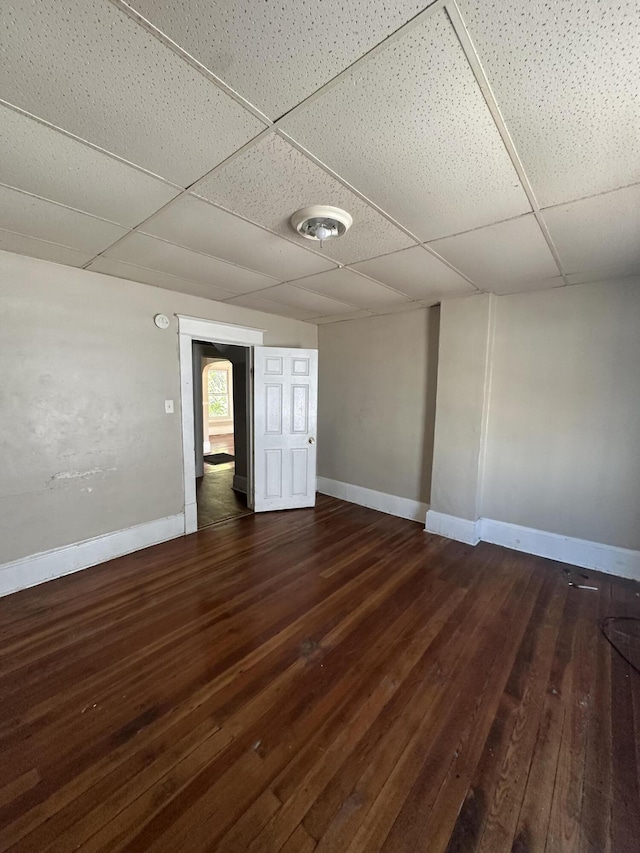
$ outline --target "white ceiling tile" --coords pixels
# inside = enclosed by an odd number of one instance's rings
[[[307,310],[267,301],[249,294],[231,298],[226,300],[228,304],[232,304],[260,311],[303,321],[307,321],[316,316],[315,312]]]
[[[130,0],[132,6],[212,72],[216,74],[271,118],[277,118],[389,35],[433,0],[386,0],[383,11],[378,5],[363,1],[345,4],[342,0],[323,0],[306,8],[296,0],[281,0],[277,4],[244,0],[213,4],[208,0]]]
[[[297,281],[293,283],[303,288],[347,303],[358,308],[373,310],[388,306],[401,305],[408,302],[408,298],[372,280],[347,269],[343,268],[314,275]]]
[[[376,309],[374,313],[377,315],[382,315],[396,313],[404,313],[408,311],[423,309],[431,306],[422,301],[412,301],[401,305],[389,306],[382,308]],[[432,305],[436,303],[431,303]]]
[[[621,276],[614,273],[608,272],[586,274],[571,274],[567,276],[568,283],[572,285],[595,283],[606,283],[610,281],[617,281],[628,278],[636,278],[640,277],[640,266],[628,276]]]
[[[359,263],[354,268],[390,286],[412,298],[426,302],[437,302],[441,298],[475,292],[475,288],[461,276],[422,247],[417,246],[402,251]]]
[[[94,260],[87,269],[93,272],[97,272],[170,290],[204,298],[222,301],[228,298],[232,292],[201,283],[155,271],[134,266],[103,256]]]
[[[630,274],[640,269],[640,185],[623,189],[545,210],[541,212],[558,252],[565,271],[570,274],[605,274],[609,276]]]
[[[548,206],[640,181],[640,150],[638,131],[640,124],[640,19],[637,0],[594,2],[586,0],[555,0],[551,2],[488,2],[484,0],[459,0],[462,12],[506,122],[541,206]]]
[[[444,11],[436,12],[341,79],[337,84],[284,118],[281,128],[424,241],[510,218],[530,210],[530,205],[448,17]]]
[[[109,220],[133,227],[177,195],[179,190],[14,110],[0,106],[0,182]]]
[[[127,229],[106,221],[4,186],[0,186],[0,228],[83,251],[93,255],[101,251],[127,233]]]
[[[316,316],[325,316],[343,313],[353,307],[341,301],[334,300],[319,294],[302,289],[291,284],[280,284],[256,294],[257,298],[306,310]]]
[[[336,267],[334,262],[306,250],[260,227],[235,216],[193,196],[183,196],[158,214],[140,230],[169,241],[255,270],[282,280],[296,278]]]
[[[197,281],[237,294],[260,290],[273,284],[274,279],[257,273],[140,233],[132,233],[107,253],[106,257],[149,269],[154,269],[177,277]]]
[[[430,244],[434,250],[474,281],[477,286],[495,293],[511,292],[523,289],[523,285],[543,281],[559,274],[557,266],[534,216],[530,215],[439,240]]]
[[[342,263],[351,263],[413,245],[414,241],[349,190],[276,134],[270,134],[218,170],[194,190],[200,195],[273,231],[303,244],[309,244],[308,240],[296,234],[290,224],[291,214],[304,207],[315,204],[332,205],[347,210],[353,217],[354,222],[349,232],[338,240],[325,243],[324,254]]]
[[[99,0],[67,0],[62,9],[58,0],[40,0],[30,3],[10,3],[3,12],[0,28],[3,61],[0,65],[0,89],[5,100],[68,131],[180,185],[186,187],[262,130],[264,125],[170,49],[110,3]]]
[[[92,257],[94,253],[83,253],[71,248],[9,231],[0,230],[0,250],[16,253],[75,267],[81,267]]]
[[[365,310],[356,310],[340,315],[335,315],[317,318],[308,321],[317,325],[321,325],[336,322],[340,322],[374,316],[374,314]]]
[[[523,282],[498,283],[487,290],[499,295],[505,295],[536,291],[537,290],[546,290],[565,286],[564,280],[560,274],[552,277],[540,280]]]

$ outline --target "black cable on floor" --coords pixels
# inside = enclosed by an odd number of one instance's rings
[[[607,632],[608,625],[612,622],[617,622],[624,621],[636,623],[640,623],[640,618],[634,617],[623,617],[609,616],[602,620],[600,628],[605,638],[616,652],[631,666],[634,671],[640,674],[640,670],[637,665],[626,656],[611,638]]]

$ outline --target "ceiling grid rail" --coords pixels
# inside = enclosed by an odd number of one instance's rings
[[[275,131],[280,137],[377,212],[427,252],[470,284],[477,291],[481,290],[471,279],[401,223],[279,127],[281,123],[334,87],[361,65],[368,61],[432,15],[446,7],[447,0],[436,0],[313,92],[284,114],[273,121],[161,31],[123,0],[108,0],[116,7],[146,30],[249,111],[258,119],[268,124],[267,128],[198,179],[163,207],[131,230],[135,232],[187,193],[196,193],[199,186],[259,142],[271,132]],[[85,268],[110,249],[110,245],[86,264]],[[207,199],[202,199],[216,207],[222,207]],[[116,245],[128,235],[124,235],[112,245]],[[347,266],[336,260],[338,268]],[[307,251],[314,251],[304,246]]]
[[[557,250],[546,224],[540,213],[541,209],[532,186],[505,121],[490,83],[456,0],[446,0],[444,7],[480,89],[530,204],[536,220],[557,265],[565,285],[569,283]]]

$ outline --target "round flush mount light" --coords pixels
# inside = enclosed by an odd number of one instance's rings
[[[298,210],[291,218],[292,227],[302,236],[308,239],[317,241],[321,243],[325,240],[342,236],[351,226],[353,221],[351,215],[345,211],[331,206],[315,205]]]

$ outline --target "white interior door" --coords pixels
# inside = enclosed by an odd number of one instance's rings
[[[254,351],[254,506],[255,512],[315,506],[316,482],[317,375],[317,350],[265,347],[255,346]]]

